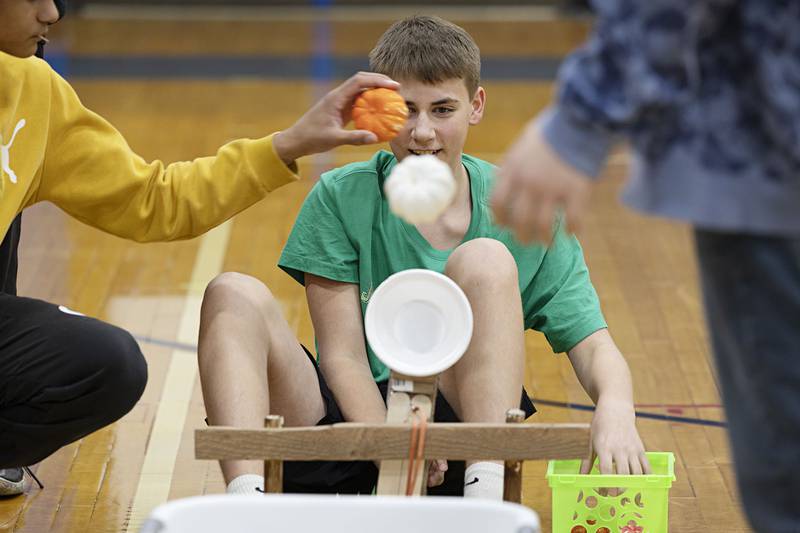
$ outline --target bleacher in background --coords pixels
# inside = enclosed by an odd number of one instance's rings
[[[382,6],[401,7],[419,5],[452,6],[486,7],[497,6],[539,6],[558,7],[573,11],[588,10],[590,0],[437,0],[433,2],[426,2],[422,0],[413,0],[409,2],[399,2],[395,0],[70,0],[70,6],[75,10],[87,5],[162,6],[214,6],[223,7],[232,6],[265,7],[273,6],[287,8],[327,7],[344,6]]]
[[[559,0],[437,0],[433,2],[416,1],[402,2],[395,0],[165,0],[71,0],[70,4],[78,6],[89,4],[147,5],[185,5],[226,6],[235,5],[256,7],[265,6],[296,7],[354,6],[389,5],[395,7],[402,7],[407,4],[456,6],[460,5],[469,6],[521,6],[540,5],[551,6],[563,3]]]

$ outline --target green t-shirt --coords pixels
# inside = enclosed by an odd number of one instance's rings
[[[383,184],[397,161],[391,152],[380,151],[368,161],[348,165],[325,173],[307,196],[279,260],[279,266],[302,284],[305,272],[336,281],[359,284],[361,297],[362,320],[372,292],[393,273],[414,268],[423,268],[442,273],[452,250],[437,250],[411,225],[391,213],[383,191]],[[558,228],[551,247],[519,244],[507,230],[493,224],[488,204],[494,173],[492,164],[464,154],[462,161],[469,175],[472,201],[472,217],[463,242],[478,238],[493,238],[505,244],[516,260],[525,327],[543,332],[555,352],[566,352],[591,333],[606,326],[578,241]],[[389,370],[375,355],[367,343],[368,357],[375,381],[388,380]]]

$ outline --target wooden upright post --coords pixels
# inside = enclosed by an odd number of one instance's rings
[[[413,424],[415,417],[420,416],[431,422],[433,417],[438,380],[438,376],[422,377],[411,377],[392,372],[389,382],[387,394],[387,414],[386,423],[391,424]],[[376,492],[379,495],[401,495],[406,494],[406,483],[409,473],[409,461],[405,459],[381,461]],[[428,461],[424,459],[416,466],[416,481],[413,488],[412,494],[421,495],[425,493],[428,468]],[[416,407],[418,413],[413,413]]]
[[[283,460],[266,460],[264,464],[265,493],[281,493],[283,488]],[[276,415],[268,415],[265,419],[265,428],[278,428],[283,427],[284,420],[282,416]]]
[[[503,499],[510,502],[521,503],[522,462],[523,461],[516,460],[511,461],[505,461],[504,476],[504,488]],[[506,423],[520,423],[524,421],[525,413],[519,409],[511,409],[507,411],[506,418]]]

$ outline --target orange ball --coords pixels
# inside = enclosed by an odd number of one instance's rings
[[[404,100],[395,90],[383,88],[365,90],[355,100],[352,116],[357,129],[367,130],[375,133],[379,141],[384,142],[392,139],[397,136],[407,120],[409,112]]]

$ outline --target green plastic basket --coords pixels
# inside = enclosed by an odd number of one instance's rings
[[[647,456],[653,473],[648,475],[600,475],[595,464],[591,474],[579,475],[581,460],[550,460],[546,476],[552,491],[552,533],[668,533],[668,516],[669,490],[674,480],[674,455],[669,452],[647,452]]]

